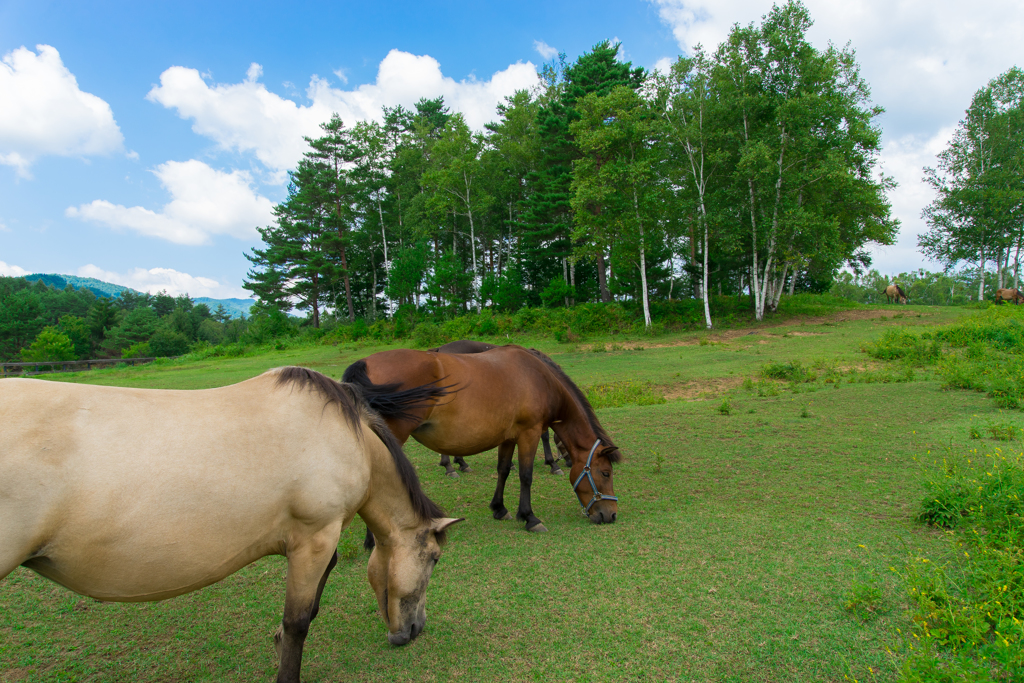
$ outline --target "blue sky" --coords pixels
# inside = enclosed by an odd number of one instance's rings
[[[301,136],[316,133],[316,123],[338,110],[348,122],[378,114],[381,104],[411,104],[421,97],[441,94],[476,127],[492,118],[494,105],[515,89],[528,86],[553,46],[573,59],[601,39],[621,39],[627,59],[648,68],[661,66],[699,42],[714,48],[734,22],[757,21],[772,5],[764,0],[569,2],[159,3],[74,3],[37,1],[0,2],[0,274],[52,272],[92,276],[141,289],[215,297],[246,296],[241,286],[248,264],[242,253],[259,243],[253,226],[269,221],[269,208],[284,197],[285,172],[302,154]],[[897,246],[875,250],[876,264],[888,272],[929,265],[915,252],[920,208],[931,198],[920,182],[921,168],[942,148],[976,88],[1012,65],[1023,63],[1024,10],[1015,2],[896,1],[832,2],[809,0],[815,44],[852,42],[877,101],[886,107],[884,167],[902,183],[892,200],[904,227]]]

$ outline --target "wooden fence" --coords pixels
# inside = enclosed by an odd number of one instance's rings
[[[101,359],[70,361],[11,362],[0,363],[0,377],[24,376],[64,372],[74,372],[99,368],[108,368],[122,364],[131,366],[140,365],[152,362],[156,358],[130,358],[126,359]]]

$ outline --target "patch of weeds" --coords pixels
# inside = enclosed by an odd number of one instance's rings
[[[817,378],[817,373],[810,369],[803,367],[799,360],[795,361],[779,362],[770,362],[763,365],[761,371],[762,376],[767,379],[773,379],[789,381],[795,383],[814,382]]]
[[[595,343],[590,347],[590,351],[594,353],[602,353],[607,352],[606,345],[602,342],[598,342],[600,343]]]
[[[812,413],[811,413],[809,408],[809,404],[804,406],[800,414],[800,418],[808,418],[812,417]]]
[[[759,397],[771,397],[778,396],[780,393],[777,384],[773,381],[762,380],[757,383],[757,393]]]
[[[983,438],[981,430],[976,426],[972,425],[969,429],[969,438],[975,440],[979,440]]]
[[[754,391],[754,383],[751,377],[746,377],[743,381],[742,386],[744,390],[750,391]]]
[[[903,662],[898,681],[1016,681],[1024,667],[1024,502],[1024,454],[1007,456],[999,449],[984,455],[973,449],[964,453],[948,452],[941,462],[934,463],[918,520],[948,530],[950,559],[942,564],[922,556],[911,557],[902,569],[890,568],[905,582],[913,621],[912,632],[904,635]]]
[[[727,415],[731,414],[732,408],[730,400],[728,397],[724,397],[722,402],[717,408],[718,412],[723,415]]]
[[[587,398],[595,409],[611,407],[619,407],[627,405],[636,405],[640,406],[662,404],[667,402],[664,396],[650,381],[628,381],[623,381],[586,386],[582,388]]]
[[[653,471],[656,473],[661,473],[665,460],[664,456],[658,451],[654,450],[652,453],[654,457],[654,466]]]
[[[713,345],[716,343],[706,337],[701,337],[699,340],[698,344],[701,346],[708,346]]]
[[[873,577],[865,581],[854,580],[843,600],[843,608],[861,622],[866,622],[878,617],[881,607],[882,592],[875,577]]]
[[[915,365],[922,365],[933,364],[939,360],[941,353],[941,343],[936,340],[928,341],[913,333],[903,329],[891,329],[885,331],[880,339],[876,342],[865,342],[860,349],[870,356],[882,360],[904,360]]]

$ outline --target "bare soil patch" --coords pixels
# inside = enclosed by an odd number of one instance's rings
[[[666,399],[701,400],[713,399],[724,393],[740,386],[744,379],[740,377],[731,377],[727,378],[710,378],[677,383],[663,387],[663,392]]]

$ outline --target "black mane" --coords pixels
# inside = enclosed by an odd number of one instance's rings
[[[400,419],[416,422],[419,418],[408,411],[412,409],[432,406],[440,399],[454,393],[452,385],[443,386],[433,383],[423,385],[402,391],[398,391],[402,383],[374,384],[369,378],[366,361],[362,359],[354,362],[346,368],[343,374],[342,381],[359,387],[362,397],[375,412],[387,419]]]
[[[556,377],[577,400],[584,412],[592,430],[604,446],[611,449],[606,455],[610,462],[620,462],[621,454],[604,429],[600,424],[588,399],[575,383],[553,359],[536,349],[531,348],[526,350],[541,361],[554,373]]]
[[[277,385],[289,384],[316,391],[327,400],[327,405],[337,404],[348,424],[357,434],[361,434],[361,414],[369,415],[368,426],[387,448],[391,455],[402,482],[408,492],[411,504],[421,520],[426,521],[445,516],[443,510],[426,496],[420,485],[416,471],[397,440],[378,413],[363,394],[363,388],[355,384],[337,382],[323,374],[307,368],[296,366],[288,366],[278,370]],[[380,391],[382,387],[378,386],[377,398],[393,405],[401,406],[401,398],[404,393],[410,402],[421,400],[421,394],[406,392],[394,392],[390,395]],[[439,543],[444,543],[444,532],[437,532],[436,537]]]

